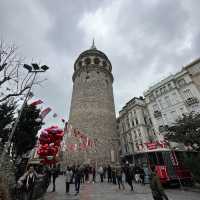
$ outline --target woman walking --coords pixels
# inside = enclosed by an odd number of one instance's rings
[[[70,184],[72,176],[72,172],[70,168],[67,166],[67,171],[66,169],[65,175],[66,179],[65,177],[66,189],[66,193],[68,194],[70,190]]]

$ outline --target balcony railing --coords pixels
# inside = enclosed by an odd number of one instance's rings
[[[199,103],[199,102],[198,98],[194,97],[191,97],[186,100],[185,101],[186,105],[191,106],[191,105]]]
[[[156,110],[155,112],[154,110],[154,117],[156,118],[160,118],[162,115],[160,111]]]

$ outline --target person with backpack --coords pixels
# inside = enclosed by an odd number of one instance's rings
[[[168,200],[168,198],[164,191],[164,188],[163,188],[161,183],[160,180],[159,176],[156,174],[156,170],[155,167],[152,167],[152,171],[151,178],[150,186],[152,193],[152,197],[153,195],[154,200]]]

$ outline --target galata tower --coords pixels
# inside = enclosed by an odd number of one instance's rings
[[[74,71],[72,79],[73,81],[73,90],[69,118],[69,122],[73,127],[78,129],[87,135],[95,141],[95,147],[84,152],[79,151],[75,156],[75,154],[71,155],[73,159],[77,158],[80,162],[87,160],[87,162],[93,162],[95,161],[99,163],[103,162],[104,163],[116,162],[118,158],[118,154],[116,124],[116,119],[114,102],[113,91],[113,82],[112,67],[111,63],[106,55],[95,47],[94,40],[91,48],[81,53],[76,60],[74,64]]]

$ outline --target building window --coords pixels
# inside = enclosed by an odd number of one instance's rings
[[[171,111],[171,113],[172,121],[176,121],[176,120],[178,117],[177,113],[175,112],[177,111]]]
[[[183,91],[184,97],[186,99],[194,97],[193,96],[193,95],[190,89],[187,89]]]
[[[172,84],[170,83],[168,83],[168,86],[169,90],[172,89]]]
[[[164,107],[164,103],[163,105],[162,99],[158,99],[159,104],[162,110]]]
[[[136,125],[138,125],[138,120],[139,119],[135,118]]]
[[[97,65],[100,63],[100,59],[97,57],[95,57],[94,60],[94,64],[98,64]]]
[[[160,93],[159,90],[156,90],[156,96],[159,96]]]
[[[184,79],[181,79],[177,81],[178,85],[181,86],[185,85],[186,83]]]
[[[175,91],[173,94],[172,92],[172,99],[174,104],[178,103],[178,99],[177,94]]]
[[[160,88],[161,95],[162,93],[163,95],[166,91],[166,87],[164,86]]]
[[[84,60],[84,61],[86,65],[89,65],[91,63],[91,59],[89,57]]]
[[[165,96],[165,101],[167,105],[167,106],[171,106],[172,104],[171,105],[171,101],[169,97],[170,96]]]
[[[146,125],[147,123],[146,116],[144,116],[144,121]]]
[[[153,101],[154,100],[154,96],[151,94],[149,97],[150,101]]]
[[[158,110],[158,106],[159,105],[155,104],[153,106],[153,111],[157,111]]]
[[[133,118],[131,121],[132,123],[133,128],[135,126]]]
[[[141,137],[141,133],[139,128],[138,130],[138,134],[140,138]]]

